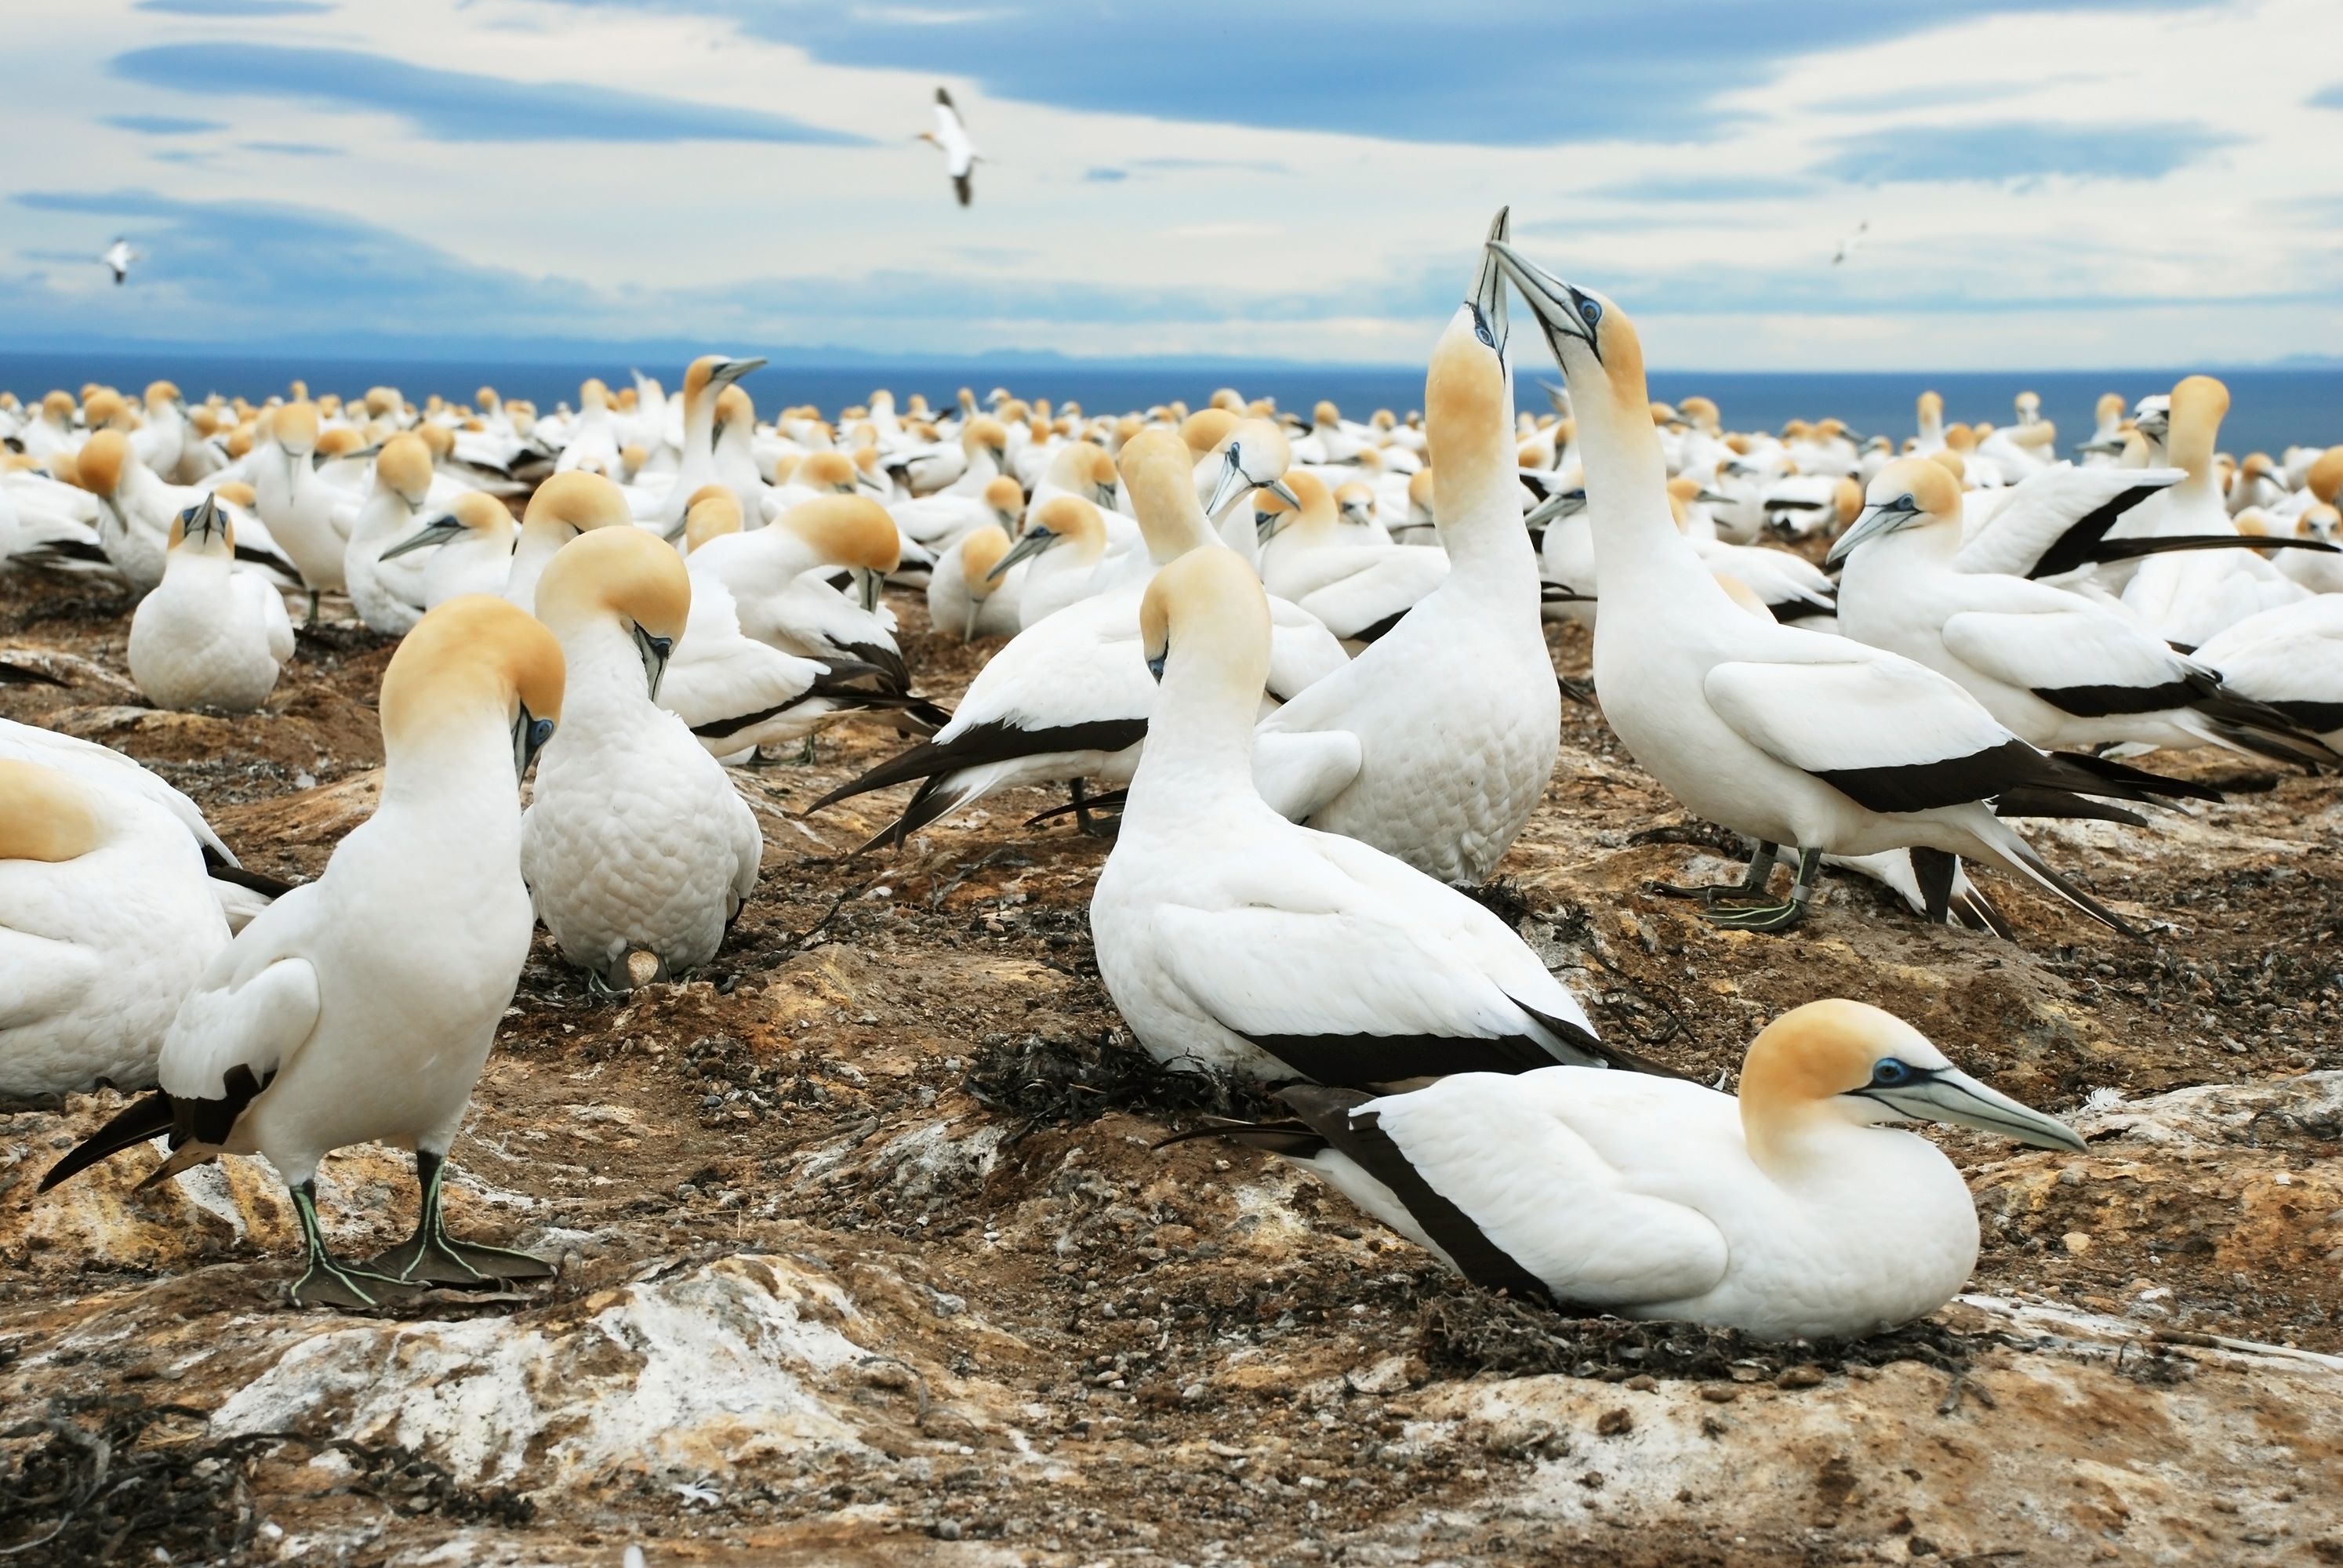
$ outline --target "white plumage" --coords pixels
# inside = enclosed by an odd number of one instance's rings
[[[162,581],[133,611],[126,656],[133,678],[150,701],[167,709],[215,708],[239,712],[256,709],[266,701],[295,648],[295,636],[279,591],[234,561],[234,525],[208,497],[176,523]]]

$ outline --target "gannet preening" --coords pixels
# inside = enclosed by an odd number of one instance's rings
[[[1885,1124],[1920,1121],[1970,1126],[2037,1147],[2081,1151],[2085,1143],[2071,1129],[1963,1073],[1911,1025],[1867,1003],[1831,999],[1793,1009],[1751,1042],[1735,1097],[1682,1080],[1564,1066],[1506,1076],[1470,1071],[1413,1091],[1373,1099],[1353,1091],[1300,1085],[1282,1091],[1302,1125],[1232,1130],[1232,1136],[1293,1159],[1477,1285],[1554,1300],[1574,1311],[1704,1322],[1773,1340],[1858,1337],[1928,1314],[1963,1288],[1976,1261],[1980,1236],[1974,1201],[1958,1171],[1930,1141]]]
[[[975,149],[948,90],[940,85],[935,91],[935,128],[917,134],[916,137],[939,148],[942,155],[960,205],[965,208],[972,203],[972,165],[983,156]]]
[[[115,284],[118,286],[125,283],[132,262],[142,259],[141,254],[131,247],[126,238],[118,236],[99,258],[100,262],[110,269]]]
[[[821,496],[789,508],[765,528],[746,533],[712,518],[700,541],[690,546],[689,568],[694,580],[719,579],[733,599],[739,624],[748,634],[789,653],[828,665],[860,663],[872,668],[889,695],[910,698],[910,674],[894,634],[892,612],[879,605],[872,588],[900,560],[901,535],[884,508],[869,497],[849,493]],[[842,568],[859,576],[867,588],[861,603],[848,599],[819,575],[822,568]],[[940,722],[940,710],[925,710],[927,721]],[[694,507],[708,497],[705,487],[690,498]],[[922,701],[909,707],[915,714],[927,709]]]
[[[1007,531],[989,523],[963,534],[938,558],[926,589],[930,625],[938,630],[971,642],[980,636],[1013,636],[1021,628],[1021,574],[1001,566],[1012,548]]]
[[[562,547],[584,532],[601,528],[629,527],[634,523],[624,494],[613,481],[592,472],[576,470],[554,475],[537,488],[525,510],[502,597],[523,610],[533,610],[535,592],[543,571]]]
[[[1440,481],[1434,518],[1448,566],[1435,586],[1362,654],[1264,719],[1258,770],[1270,796],[1309,827],[1361,839],[1441,882],[1475,887],[1487,879],[1542,798],[1560,751],[1560,698],[1541,626],[1539,563],[1523,529],[1514,463],[1504,284],[1493,263],[1483,261],[1433,352],[1425,387],[1426,434]],[[1322,750],[1303,762],[1318,778],[1316,799],[1282,777],[1285,736],[1353,737],[1358,763],[1346,777]],[[1383,554],[1439,558],[1439,552],[1390,546]],[[1502,211],[1491,227],[1493,237],[1507,232]]]
[[[518,526],[502,499],[475,489],[458,497],[449,512],[437,518],[381,551],[378,561],[387,562],[426,548],[434,551],[423,565],[423,608],[427,610],[458,597],[476,593],[502,594],[508,581]]]
[[[2225,689],[2217,668],[2180,654],[2139,622],[2105,601],[2016,576],[1965,569],[1960,488],[1949,473],[1931,460],[1906,458],[1884,467],[1866,490],[1867,511],[1831,551],[1831,563],[1844,563],[1839,625],[1845,636],[1906,656],[1957,681],[2005,727],[2045,750],[2076,750],[2118,743],[2187,749],[2209,743],[2298,763],[2343,762],[2280,712]]]
[[[345,588],[346,553],[355,513],[342,508],[348,493],[339,490],[317,471],[312,460],[322,432],[318,407],[303,399],[267,411],[258,427],[259,438],[248,458],[248,471],[256,494],[256,510],[295,565],[310,595],[309,624],[317,624],[322,593]]]
[[[1148,576],[1193,550],[1227,548],[1209,525],[1195,492],[1192,456],[1178,434],[1160,427],[1142,431],[1125,444],[1117,462],[1143,531],[1146,550],[1104,590],[1025,628],[983,666],[950,719],[932,738],[831,791],[808,809],[809,813],[872,789],[919,781],[900,816],[857,849],[907,842],[910,834],[1001,789],[1046,782],[1072,786],[1078,812],[1084,807],[1081,780],[1125,783],[1131,775],[1157,693],[1138,654],[1138,615]],[[1272,625],[1269,695],[1282,701],[1346,661],[1339,645],[1318,621],[1287,607],[1294,624]]]
[[[245,869],[190,799],[131,758],[97,743],[0,718],[0,760],[20,760],[53,768],[95,788],[136,796],[174,817],[190,838],[211,880],[211,890],[230,931],[237,931],[273,900],[289,890],[287,883]]]
[[[1107,527],[1100,508],[1080,496],[1060,493],[1031,508],[1025,531],[990,572],[1001,577],[1021,567],[1024,572],[1014,604],[1021,630],[1092,594],[1108,544]]]
[[[1812,874],[1825,852],[1858,856],[1920,846],[1993,865],[2035,882],[2118,931],[2137,934],[2119,916],[2053,869],[1993,811],[1992,802],[2023,796],[2030,812],[2140,819],[2090,797],[2141,801],[2189,789],[2105,760],[2046,755],[2004,728],[1956,683],[1913,661],[1840,638],[1762,622],[1738,610],[1672,522],[1663,456],[1649,408],[1640,344],[1632,323],[1613,302],[1544,273],[1501,240],[1490,246],[1535,315],[1574,390],[1602,585],[1594,668],[1606,718],[1635,759],[1691,811],[1759,841],[1759,861],[1770,866],[1775,844],[1796,844],[1804,851],[1790,897],[1777,905],[1708,910],[1711,920],[1743,929],[1781,930],[1801,919]],[[1944,893],[1931,891],[1930,915],[1942,919]]]
[[[1144,668],[1161,686],[1115,846],[1099,878],[1090,911],[1101,979],[1139,1041],[1157,1058],[1275,1081],[1302,1078],[1334,1084],[1389,1083],[1458,1071],[1518,1072],[1543,1065],[1628,1060],[1600,1042],[1579,1003],[1503,922],[1470,899],[1365,843],[1291,824],[1263,801],[1252,782],[1253,729],[1269,665],[1270,616],[1259,581],[1232,551],[1193,550],[1159,570],[1143,597],[1140,633]]]
[[[428,613],[399,646],[383,678],[380,705],[386,759],[380,807],[338,844],[320,878],[287,894],[252,921],[204,972],[169,1027],[158,1063],[159,1091],[132,1105],[59,1161],[41,1181],[43,1191],[107,1156],[166,1133],[173,1151],[147,1183],[227,1152],[265,1154],[290,1188],[307,1246],[307,1266],[290,1292],[294,1304],[371,1308],[407,1283],[478,1284],[549,1275],[550,1266],[528,1255],[460,1242],[448,1236],[440,1211],[444,1161],[526,959],[535,919],[520,873],[518,781],[562,710],[563,658],[552,632],[501,600],[471,596]],[[413,1147],[422,1206],[415,1237],[358,1269],[330,1254],[316,1215],[314,1175],[326,1152],[364,1141]]]
[[[209,496],[174,520],[162,581],[133,611],[126,655],[133,678],[149,700],[166,709],[216,708],[236,712],[255,710],[266,701],[295,648],[295,636],[279,592],[256,575],[237,569],[234,556],[234,527],[224,509]]]
[[[393,636],[405,635],[425,613],[427,562],[387,554],[412,537],[432,487],[434,469],[429,448],[418,436],[402,433],[387,440],[375,458],[375,488],[358,512],[346,548],[344,578],[353,608],[370,629]]]
[[[84,1091],[101,1080],[124,1089],[149,1087],[166,1031],[188,990],[230,938],[199,849],[176,813],[130,789],[108,787],[17,755],[0,735],[0,1098]]]
[[[563,728],[541,757],[532,801],[522,819],[520,865],[538,914],[565,956],[604,989],[618,991],[688,975],[713,956],[757,879],[763,840],[755,817],[725,772],[679,717],[655,704],[669,654],[686,628],[692,588],[681,558],[649,531],[628,528],[585,533],[559,550],[539,583],[536,614],[559,638],[568,673]]]

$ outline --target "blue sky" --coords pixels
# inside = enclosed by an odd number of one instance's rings
[[[276,346],[669,341],[769,351],[826,345],[950,358],[994,349],[1403,362],[1418,360],[1458,294],[1489,211],[1509,201],[1525,245],[1636,314],[1656,363],[1713,368],[2097,367],[2248,361],[2343,347],[2343,9],[2326,0],[2230,3],[1806,0],[1775,7],[1619,0],[1145,4],[1124,0],[95,0],[12,19],[14,156],[0,162],[0,346],[159,338],[264,352]],[[956,208],[923,129],[937,84],[950,85],[985,155],[972,210]],[[93,258],[119,233],[146,258],[121,290]],[[1865,240],[1843,267],[1829,257],[1859,223]]]

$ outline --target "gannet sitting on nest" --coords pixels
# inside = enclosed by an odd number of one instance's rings
[[[621,990],[686,975],[711,959],[756,881],[763,845],[759,825],[721,767],[679,717],[655,704],[670,653],[686,628],[691,582],[675,550],[644,529],[598,529],[565,545],[539,581],[537,615],[560,639],[568,673],[564,726],[539,762],[536,789],[521,826],[521,866],[538,912],[564,954],[604,990]]]
[[[1973,1127],[2046,1149],[2084,1150],[2072,1130],[1964,1074],[1911,1025],[1865,1003],[1830,999],[1785,1012],[1751,1043],[1735,1097],[1680,1080],[1564,1066],[1506,1077],[1473,1072],[1383,1099],[1310,1085],[1282,1091],[1302,1126],[1226,1131],[1310,1167],[1363,1209],[1477,1284],[1632,1319],[1694,1321],[1775,1340],[1864,1336],[1935,1312],[1966,1283],[1979,1248],[1976,1204],[1959,1171],[1931,1141],[1884,1124],[1923,1120]]]
[[[184,996],[230,936],[206,874],[205,859],[175,814],[134,791],[106,788],[37,761],[0,757],[0,1096],[25,1097],[84,1091],[101,1079],[123,1089],[152,1084],[156,1053]]]
[[[2051,869],[1992,809],[2023,796],[2031,812],[2140,819],[2087,797],[2147,801],[2154,793],[2198,792],[2101,759],[2047,756],[2009,732],[1954,681],[1907,659],[1831,636],[1766,624],[1738,610],[1671,520],[1662,450],[1650,415],[1640,345],[1633,326],[1614,303],[1544,273],[1501,240],[1490,246],[1529,303],[1574,389],[1604,598],[1595,630],[1594,671],[1606,718],[1637,761],[1690,810],[1759,841],[1755,893],[1780,843],[1804,849],[1790,897],[1778,904],[1707,911],[1717,923],[1750,930],[1780,930],[1802,919],[1810,878],[1825,852],[1858,856],[1918,846],[1986,863],[2032,881],[2120,932],[2137,934],[2117,914]],[[1942,918],[1943,895],[1931,892],[1931,913]]]
[[[337,845],[323,874],[264,910],[209,966],[173,1020],[157,1065],[161,1090],[132,1105],[57,1162],[41,1181],[42,1191],[117,1151],[167,1133],[174,1151],[147,1183],[228,1152],[265,1154],[288,1185],[307,1244],[307,1267],[290,1292],[295,1304],[368,1308],[411,1283],[481,1284],[549,1275],[551,1267],[530,1256],[454,1241],[440,1216],[445,1160],[527,957],[535,920],[519,869],[518,779],[552,731],[562,705],[563,662],[554,634],[501,600],[474,596],[430,611],[399,646],[384,677],[380,703],[386,759],[380,807]],[[422,1198],[417,1231],[408,1242],[356,1270],[332,1257],[317,1223],[314,1175],[325,1153],[363,1141],[413,1146]]]
[[[237,569],[234,556],[234,528],[223,509],[208,496],[173,522],[163,579],[136,607],[132,616],[126,656],[133,678],[146,699],[166,709],[216,708],[240,712],[256,709],[269,698],[283,666],[295,652],[295,635],[278,590],[256,574]]]
[[[1470,899],[1365,843],[1293,825],[1262,801],[1252,779],[1253,726],[1269,666],[1270,617],[1260,582],[1232,552],[1204,548],[1163,567],[1147,589],[1140,616],[1143,661],[1161,687],[1115,846],[1098,880],[1090,913],[1101,979],[1139,1041],[1159,1060],[1237,1072],[1269,1081],[1300,1077],[1336,1084],[1389,1083],[1457,1071],[1518,1071],[1552,1063],[1629,1060],[1600,1041],[1578,1002],[1503,920]]]

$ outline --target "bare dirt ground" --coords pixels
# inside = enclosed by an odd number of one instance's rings
[[[1908,1017],[1967,1069],[2085,1129],[2089,1154],[2042,1153],[1959,1132],[1942,1140],[1975,1187],[1986,1244],[1970,1295],[1925,1323],[1862,1347],[1760,1345],[1685,1327],[1574,1320],[1477,1294],[1287,1167],[1209,1140],[1152,1148],[1230,1095],[1140,1066],[1097,980],[1085,910],[1104,841],[1021,819],[1055,800],[1018,795],[940,826],[899,857],[844,860],[893,795],[799,820],[793,812],[901,742],[873,724],[831,730],[815,758],[739,773],[768,833],[764,880],[723,953],[692,982],[598,1001],[540,940],[455,1155],[454,1223],[563,1258],[559,1280],[512,1300],[444,1296],[377,1320],[286,1310],[293,1218],[265,1163],[236,1161],[137,1196],[135,1155],[36,1201],[37,1174],[122,1102],[111,1092],[0,1111],[0,1547],[23,1563],[615,1563],[630,1543],[658,1563],[2343,1563],[2343,850],[2337,785],[2202,754],[2156,765],[2223,783],[2230,801],[2140,832],[2089,823],[2036,829],[2053,859],[2158,934],[2129,943],[1998,879],[2020,945],[1925,926],[1864,882],[1833,879],[1805,930],[1785,939],[1715,931],[1642,884],[1717,865],[1729,841],[1682,815],[1624,756],[1594,709],[1571,706],[1549,799],[1505,864],[1523,930],[1611,1031],[1683,1068],[1728,1076],[1763,1021],[1815,996],[1854,995]],[[311,635],[266,714],[233,719],[151,711],[125,680],[126,604],[71,584],[0,578],[0,653],[64,683],[0,685],[0,713],[117,746],[187,790],[254,869],[303,879],[370,808],[380,754],[372,703],[389,646],[346,625]],[[327,1224],[355,1256],[404,1236],[415,1211],[403,1157],[367,1148],[327,1162]],[[949,701],[988,652],[927,637],[916,598],[894,595],[922,686]],[[1554,633],[1561,666],[1584,672],[1584,637]]]

